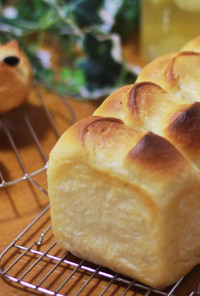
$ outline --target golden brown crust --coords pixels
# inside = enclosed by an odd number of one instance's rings
[[[188,52],[182,52],[178,53],[169,59],[169,63],[168,63],[165,75],[166,75],[167,80],[171,86],[172,87],[176,86],[177,82],[178,84],[179,75],[181,74],[179,69],[176,68],[180,67],[179,62],[179,61],[182,57],[183,59],[189,57],[189,59],[193,57],[196,57],[199,61],[200,55],[200,54],[190,51],[186,51]]]
[[[164,94],[168,93],[158,85],[154,83],[147,81],[149,82],[145,82],[135,83],[132,88],[128,96],[127,103],[131,115],[135,120],[139,120],[139,118],[144,118],[143,113],[141,116],[141,110],[146,110],[147,113],[151,107],[153,102],[154,102],[155,90],[158,97],[160,93]]]
[[[14,40],[4,45],[0,46],[0,114],[11,110],[19,106],[27,100],[32,84],[32,71],[30,63],[28,59],[19,46],[16,40]],[[13,65],[6,62],[7,57],[13,57],[18,59],[18,63]]]
[[[109,157],[111,159],[117,159],[117,160],[125,158],[131,148],[144,136],[144,132],[139,131],[128,127],[123,123],[123,121],[116,118],[95,116],[91,116],[86,119],[82,120],[81,122],[74,126],[74,131],[75,129],[81,144],[82,144],[86,154],[87,154],[87,157],[95,157],[97,160],[100,155],[101,160],[107,161],[106,157]],[[118,140],[116,144],[116,142],[116,136]]]
[[[148,168],[152,173],[156,171],[163,174],[169,174],[173,172],[174,168],[178,166],[179,162],[183,162],[183,158],[181,154],[175,149],[173,145],[162,137],[152,133],[153,132],[148,132],[137,144],[128,154],[128,159],[136,162],[143,167]]]
[[[135,162],[137,166],[142,166],[144,170],[152,172],[160,178],[160,174],[169,174],[170,171],[174,171],[174,167],[179,170],[179,166],[187,166],[184,158],[174,146],[164,138],[150,132],[145,133],[132,128],[127,127],[121,120],[114,118],[91,117],[91,123],[85,125],[82,121],[82,126],[85,126],[82,132],[82,138],[83,144],[89,155],[94,155],[98,158],[97,154],[110,155],[111,159],[124,157],[125,162]],[[118,143],[116,143],[116,138],[118,139]]]
[[[145,66],[138,77],[136,82],[147,81],[151,81],[159,85],[166,90],[170,92],[176,96],[190,102],[200,101],[199,95],[200,89],[200,53],[188,51],[186,52],[180,52],[168,54],[160,57]]]
[[[196,101],[196,103],[191,104],[186,110],[179,112],[173,116],[172,120],[168,127],[166,128],[166,132],[169,138],[173,139],[173,141],[178,142],[184,151],[186,150],[191,154],[199,154],[200,150],[200,136],[199,138],[200,132],[200,103]]]
[[[111,125],[114,128],[118,128],[118,125],[122,125],[123,123],[122,121],[116,118],[108,117],[110,118],[100,117],[101,116],[97,117],[93,116],[92,118],[91,116],[91,122],[86,125],[81,133],[82,140],[84,141],[86,134],[88,133],[92,134],[89,136],[93,137],[97,135],[100,135],[110,128]]]
[[[198,135],[200,131],[199,123],[200,121],[200,112],[199,103],[190,104],[181,99],[177,98],[154,83],[150,82],[140,82],[130,86],[124,87],[111,95],[104,102],[95,112],[95,114],[103,116],[111,116],[115,112],[115,117],[123,120],[126,125],[132,128],[138,128],[142,130],[149,130],[162,136],[172,143],[188,158],[194,162],[195,167],[200,168],[200,152],[199,139]],[[117,101],[121,101],[121,105],[117,105]],[[110,106],[114,107],[111,111]],[[194,146],[190,144],[194,142]]]

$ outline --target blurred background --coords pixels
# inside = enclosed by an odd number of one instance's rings
[[[200,34],[200,0],[143,0],[141,2],[141,34],[142,32],[141,41],[142,39],[141,53],[145,61],[148,62],[160,55],[171,52],[180,50],[188,41],[194,38]]]
[[[0,7],[0,42],[5,43],[14,38],[18,40],[21,46],[27,54],[33,66],[35,79],[52,88],[62,94],[69,94],[76,99],[83,100],[89,99],[94,100],[106,95],[122,85],[134,82],[143,65],[162,54],[178,50],[188,41],[199,34],[200,24],[200,1],[196,0],[103,0],[23,0],[9,1],[3,0]]]

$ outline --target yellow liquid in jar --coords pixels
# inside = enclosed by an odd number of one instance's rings
[[[189,41],[194,38],[200,35],[200,11],[189,11],[180,9],[174,1],[166,1],[162,4],[154,4],[152,0],[142,0],[141,11],[141,50],[144,61],[148,62],[159,56],[169,52],[178,51]]]

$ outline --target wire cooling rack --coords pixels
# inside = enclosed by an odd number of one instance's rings
[[[49,208],[48,204],[37,217],[20,233],[0,255],[0,270],[2,277],[17,287],[24,286],[30,291],[37,291],[44,294],[62,296],[69,295],[76,296],[80,295],[111,296],[151,296],[155,295],[176,296],[183,296],[183,288],[185,282],[190,275],[180,279],[175,285],[163,291],[159,291],[142,284],[134,280],[115,273],[107,269],[85,261],[59,249],[56,243],[52,232]],[[45,150],[42,146],[41,136],[37,132],[28,113],[28,107],[21,107],[16,111],[28,133],[31,139],[31,144],[38,152],[40,159],[40,165],[42,159],[43,165],[30,172],[26,165],[26,160],[22,156],[23,149],[18,148],[18,140],[12,133],[12,129],[7,115],[1,115],[0,120],[0,128],[4,136],[3,140],[7,140],[11,148],[12,155],[15,157],[21,172],[22,176],[11,176],[7,181],[4,173],[5,169],[5,164],[0,163],[0,188],[4,188],[22,182],[31,182],[43,195],[47,196],[47,190],[33,178],[46,170],[48,163],[48,159],[46,155]],[[51,129],[51,134],[55,134],[55,138],[59,138],[60,134],[58,127],[42,95],[37,87],[34,88],[39,103],[40,111],[42,107],[42,115],[46,120]],[[67,101],[61,97],[58,98],[66,108],[71,118],[71,123],[75,122],[75,118],[73,110]],[[195,296],[200,295],[200,288],[197,281],[195,290],[188,291],[187,296]]]
[[[41,173],[46,170],[48,163],[48,157],[47,155],[49,151],[46,154],[40,142],[40,138],[34,128],[34,124],[38,123],[39,119],[35,120],[29,117],[30,112],[28,112],[30,108],[35,108],[35,112],[40,113],[40,117],[46,117],[46,122],[54,136],[57,140],[61,135],[59,130],[53,117],[50,112],[41,92],[40,93],[39,88],[35,83],[34,88],[36,96],[38,100],[38,104],[30,106],[25,106],[18,108],[14,115],[15,123],[19,125],[18,134],[14,135],[12,134],[13,124],[13,112],[12,115],[12,119],[10,120],[9,114],[4,114],[0,116],[1,139],[1,143],[7,141],[12,149],[17,160],[19,165],[19,170],[17,170],[22,172],[22,176],[17,178],[16,177],[12,180],[6,181],[0,169],[0,188],[19,183],[21,181],[28,180],[34,183],[32,177]],[[43,162],[43,166],[41,168],[41,160],[38,168],[31,172],[27,171],[25,163],[20,155],[19,149],[17,147],[25,138],[29,138],[28,141],[37,151],[39,155]],[[64,106],[70,114],[73,123],[75,123],[75,115],[71,106],[62,96],[56,94],[58,99],[62,102]],[[16,127],[15,127],[15,133],[17,132]],[[4,163],[0,163],[0,164],[5,165]],[[37,118],[37,114],[35,115]],[[4,135],[1,134],[4,133]]]

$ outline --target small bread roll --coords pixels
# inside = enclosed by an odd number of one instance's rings
[[[0,46],[0,114],[11,110],[19,106],[25,102],[28,98],[29,91],[32,85],[32,71],[30,63],[28,59],[24,53],[20,48],[17,41],[13,40],[6,44]]]

